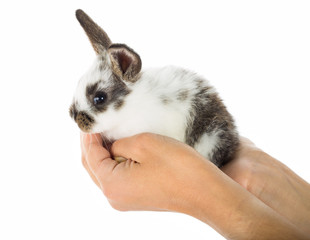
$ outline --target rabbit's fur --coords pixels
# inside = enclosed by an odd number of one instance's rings
[[[76,15],[89,38],[97,55],[96,59],[92,67],[79,81],[70,111],[71,117],[75,120],[82,131],[101,134],[112,141],[144,132],[150,132],[172,137],[193,147],[201,154],[218,166],[222,166],[232,158],[238,146],[239,139],[233,119],[229,113],[213,87],[202,77],[190,71],[181,68],[170,66],[157,69],[150,69],[141,71],[141,60],[138,54],[124,44],[112,44],[106,33],[81,10],[77,10]]]

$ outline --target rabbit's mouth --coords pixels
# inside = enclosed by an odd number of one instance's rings
[[[86,113],[82,111],[80,112],[78,112],[76,117],[75,120],[81,130],[85,132],[90,132],[95,121],[94,120],[91,116]]]
[[[94,118],[88,114],[84,111],[78,111],[75,104],[73,104],[70,106],[69,113],[72,119],[77,123],[79,128],[83,131],[86,132],[90,132],[95,122]]]

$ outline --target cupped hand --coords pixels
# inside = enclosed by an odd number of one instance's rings
[[[265,239],[273,236],[277,239],[310,239],[306,236],[309,219],[306,215],[309,211],[309,187],[283,165],[258,149],[248,141],[242,141],[240,148],[235,159],[222,168],[222,171],[209,161],[205,159],[192,148],[171,138],[149,133],[144,133],[135,136],[118,140],[113,143],[109,152],[102,146],[103,142],[100,135],[82,134],[82,159],[84,167],[115,209],[124,211],[131,210],[167,210],[185,213],[203,221],[212,227],[228,239]],[[298,203],[293,206],[295,213],[289,210],[285,210],[296,196],[299,196]],[[112,157],[124,157],[126,161],[119,163]],[[281,182],[283,178],[290,180],[289,184]],[[272,189],[282,189],[276,193]],[[292,189],[287,185],[294,184]],[[281,170],[277,171],[277,163]],[[270,186],[264,187],[269,182]],[[272,180],[275,173],[275,181]]]
[[[191,191],[193,185],[201,185],[201,179],[205,179],[206,172],[217,168],[212,164],[206,160],[190,147],[173,139],[159,135],[144,133],[128,138],[120,139],[112,144],[110,152],[102,147],[102,137],[98,134],[82,134],[82,156],[83,164],[94,181],[103,192],[108,199],[113,208],[120,210],[163,210],[178,211],[187,204],[186,199],[194,197],[190,194],[197,194]],[[119,163],[112,159],[119,156],[123,157],[129,160]]]

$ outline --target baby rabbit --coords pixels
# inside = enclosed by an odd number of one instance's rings
[[[79,81],[70,110],[70,115],[82,131],[90,133],[100,133],[106,138],[112,141],[144,132],[150,132],[168,136],[183,142],[193,147],[201,154],[219,167],[231,160],[239,144],[239,139],[233,119],[215,90],[204,78],[190,71],[171,66],[157,69],[141,70],[142,65],[140,57],[134,50],[124,44],[113,44],[107,34],[87,15],[81,10],[76,10],[76,17],[85,31],[97,55],[96,59],[92,67]]]

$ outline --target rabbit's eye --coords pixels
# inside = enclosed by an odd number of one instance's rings
[[[98,105],[104,103],[106,99],[107,95],[106,97],[106,93],[102,92],[97,92],[94,98],[93,97],[93,101],[94,105]]]

